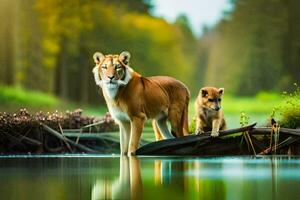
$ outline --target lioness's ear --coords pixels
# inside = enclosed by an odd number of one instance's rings
[[[218,92],[219,92],[220,95],[223,95],[224,93],[224,88],[219,88]]]
[[[130,58],[131,56],[129,52],[128,51],[124,51],[120,54],[119,59],[119,60],[125,64],[126,65],[130,64],[129,63]]]
[[[202,96],[203,97],[207,96],[208,92],[207,90],[202,88],[200,91],[200,92]]]
[[[100,52],[96,52],[95,54],[94,52],[93,58],[95,63],[98,64],[103,60],[105,56],[101,53]]]

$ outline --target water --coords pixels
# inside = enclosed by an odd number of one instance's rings
[[[47,200],[53,199],[57,200],[62,199],[147,199],[153,200],[164,199],[237,199],[300,199],[300,157],[210,157],[198,158],[190,157],[186,158],[178,157],[134,157],[74,155],[54,156],[8,156],[0,158],[0,197],[5,200],[14,199]]]

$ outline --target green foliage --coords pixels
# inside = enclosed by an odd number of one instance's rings
[[[250,117],[248,115],[247,116],[245,112],[241,112],[240,117],[240,125],[243,126],[247,126],[249,123]]]
[[[280,125],[283,127],[292,128],[299,128],[300,126],[300,87],[298,87],[295,83],[296,87],[296,88],[294,92],[290,93],[285,93],[284,96],[284,104],[283,104],[280,106],[279,106],[278,110],[281,115]]]

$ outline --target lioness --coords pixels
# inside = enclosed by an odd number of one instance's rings
[[[179,81],[173,78],[165,76],[143,77],[139,74],[129,67],[130,53],[125,51],[118,55],[103,55],[102,53],[96,52],[93,57],[96,64],[93,70],[95,80],[97,85],[101,87],[110,113],[119,126],[120,130],[120,146],[121,154],[126,154],[133,155],[138,147],[140,139],[146,119],[150,118],[155,120],[154,127],[156,138],[170,138],[182,136],[188,134],[188,113],[189,91],[185,85]],[[169,120],[171,127],[171,133],[168,129],[166,121]]]

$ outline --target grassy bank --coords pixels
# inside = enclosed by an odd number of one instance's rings
[[[232,114],[240,114],[241,112],[250,113],[260,114],[271,113],[274,108],[282,104],[283,103],[283,99],[281,95],[276,93],[273,93],[261,92],[254,96],[237,96],[229,95],[225,94],[222,100],[222,107],[225,113]],[[189,107],[191,117],[195,114],[194,104],[196,99],[192,99]]]
[[[40,111],[47,112],[53,112],[57,110],[60,111],[73,110],[79,108],[83,109],[85,115],[90,115],[99,116],[104,114],[107,110],[104,105],[95,106],[78,104],[70,102],[65,101],[54,96],[50,94],[30,90],[26,90],[21,88],[12,87],[0,86],[0,112],[16,112],[20,109],[25,108],[32,113]]]
[[[249,123],[256,122],[260,124],[258,125],[262,125],[266,123],[267,119],[271,116],[273,109],[283,104],[284,100],[281,94],[274,93],[261,92],[254,96],[234,96],[229,94],[225,94],[222,100],[222,108],[224,111],[226,120],[229,128],[238,127],[240,126],[239,121],[240,123],[240,118],[241,112],[247,113],[245,114],[250,117]],[[196,113],[194,106],[196,99],[191,99],[189,107],[189,117],[190,121],[195,117]]]
[[[103,115],[107,110],[106,105],[101,105],[99,102],[99,106],[82,105],[64,101],[52,95],[34,91],[18,88],[6,87],[0,86],[0,111],[5,112],[15,112],[22,108],[27,108],[30,112],[45,111],[53,112],[53,111],[57,110],[61,111],[72,110],[79,108],[83,109],[85,115],[95,115],[93,116]],[[272,112],[273,108],[278,106],[283,103],[284,100],[280,94],[260,92],[255,96],[241,97],[225,94],[222,104],[225,114],[228,119],[230,125],[235,126],[239,125],[239,116],[242,111],[249,115],[253,121],[261,121],[268,118]],[[191,99],[189,107],[189,119],[191,120],[195,115],[195,108],[194,110],[195,99]]]

